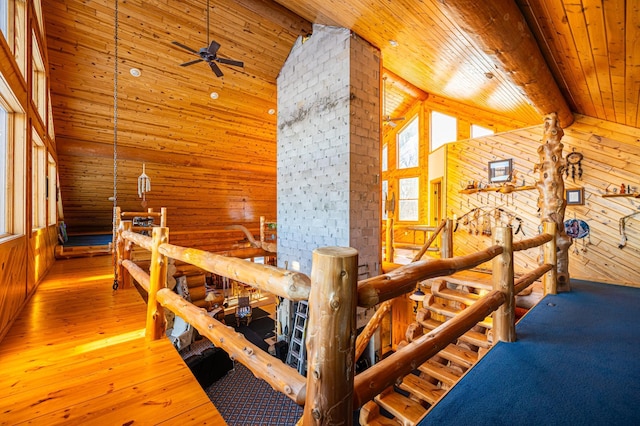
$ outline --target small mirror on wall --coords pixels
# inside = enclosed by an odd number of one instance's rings
[[[584,191],[582,187],[578,189],[566,189],[565,191],[566,205],[584,205]]]
[[[512,159],[507,159],[505,160],[492,161],[488,163],[488,179],[490,183],[501,183],[510,181],[512,177]]]

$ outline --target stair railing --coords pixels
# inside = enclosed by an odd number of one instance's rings
[[[543,281],[553,279],[553,264],[541,266],[516,282],[512,279],[513,251],[544,245],[545,260],[552,260],[555,252],[554,224],[545,225],[545,233],[529,240],[511,243],[511,230],[497,230],[494,245],[480,252],[455,258],[414,262],[383,275],[357,282],[357,251],[351,248],[331,247],[314,249],[311,278],[301,273],[218,255],[197,249],[180,247],[168,243],[169,230],[165,227],[154,227],[150,237],[132,232],[124,224],[117,230],[123,249],[117,251],[121,265],[148,293],[147,340],[161,339],[165,333],[164,306],[194,326],[199,332],[228,353],[231,359],[239,361],[274,388],[304,407],[303,423],[308,424],[326,424],[332,419],[351,419],[353,408],[361,406],[471,328],[479,321],[497,309],[513,310],[515,303],[509,303],[517,289],[544,275]],[[308,368],[307,378],[300,375],[296,370],[261,350],[231,328],[207,315],[205,310],[188,302],[166,287],[168,258],[184,261],[212,273],[233,278],[260,289],[294,301],[308,300],[311,307],[307,332]],[[450,321],[410,343],[405,347],[355,377],[356,306],[371,307],[413,290],[418,281],[471,268],[494,258],[494,290]],[[153,252],[149,275],[125,256],[133,243]],[[496,323],[496,337],[508,341],[514,333],[500,330],[508,320]],[[554,290],[553,283],[545,282],[545,289]]]

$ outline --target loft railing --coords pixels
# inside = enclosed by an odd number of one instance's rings
[[[271,266],[252,263],[196,249],[168,244],[169,228],[154,226],[151,237],[132,232],[124,220],[118,230],[118,262],[148,293],[148,305],[146,335],[149,340],[161,339],[165,334],[164,306],[191,324],[204,336],[273,387],[304,407],[303,424],[327,424],[333,419],[351,420],[353,411],[424,362],[494,311],[494,334],[497,340],[515,341],[514,312],[516,294],[542,276],[545,293],[555,293],[555,223],[544,223],[544,234],[513,244],[511,228],[498,228],[493,232],[494,245],[480,252],[455,258],[417,261],[383,275],[357,282],[357,250],[350,248],[330,247],[314,249],[311,276]],[[166,287],[168,258],[184,261],[210,272],[235,279],[260,289],[294,301],[308,300],[311,307],[307,333],[308,374],[306,378],[278,359],[266,353],[229,327],[207,315],[205,310],[186,301]],[[363,342],[352,338],[356,332],[356,306],[372,307],[413,291],[418,281],[471,268],[493,259],[493,290],[457,316],[361,373],[355,376],[355,356]],[[544,251],[544,263],[515,282],[513,272],[513,252],[541,245]],[[151,251],[151,265],[149,275],[126,257],[126,251],[131,250],[132,243]]]

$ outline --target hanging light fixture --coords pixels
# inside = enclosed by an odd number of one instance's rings
[[[143,162],[143,170],[142,174],[138,178],[138,194],[141,199],[142,197],[142,205],[145,209],[147,205],[146,197],[146,193],[151,191],[151,184],[149,176],[145,172],[145,165]]]
[[[417,308],[418,310],[419,303],[422,303],[425,297],[425,293],[420,289],[420,286],[418,286],[413,294],[412,294],[408,297],[415,302],[414,309],[414,313],[417,313]]]

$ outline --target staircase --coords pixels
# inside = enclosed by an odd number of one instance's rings
[[[386,389],[362,407],[360,414],[360,425],[415,425],[424,415],[459,379],[491,346],[490,333],[492,326],[492,317],[487,317],[476,326],[421,365],[411,374],[404,377],[401,382]],[[409,327],[406,334],[407,340],[411,341],[436,328],[478,300],[483,292],[491,288],[491,275],[466,271],[446,277],[438,277],[422,282],[426,295],[421,309],[417,311],[416,322]]]

